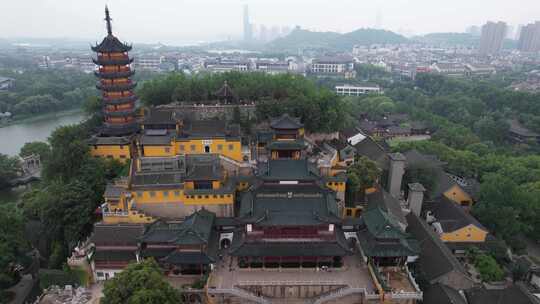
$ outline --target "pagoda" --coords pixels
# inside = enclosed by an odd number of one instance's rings
[[[133,46],[122,43],[112,32],[111,20],[108,8],[106,6],[105,11],[105,18],[108,34],[99,45],[92,47],[92,50],[97,53],[97,58],[93,58],[94,63],[100,67],[95,71],[95,75],[99,78],[96,88],[101,91],[101,98],[103,106],[102,111],[104,118],[104,125],[100,132],[100,136],[122,136],[131,135],[138,130],[138,125],[135,118],[135,105],[137,98],[133,91],[137,84],[130,78],[135,74],[130,65],[134,60],[127,55]]]

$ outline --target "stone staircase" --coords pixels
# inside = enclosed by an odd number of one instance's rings
[[[208,293],[211,294],[227,294],[235,296],[245,300],[260,304],[271,304],[271,301],[264,297],[260,296],[258,296],[252,293],[238,288],[234,288],[220,289],[210,288],[212,289],[208,289]]]
[[[322,304],[327,302],[345,297],[350,295],[357,294],[365,294],[366,292],[367,291],[363,288],[357,288],[345,287],[335,291],[322,295],[318,297],[313,300],[312,304]]]

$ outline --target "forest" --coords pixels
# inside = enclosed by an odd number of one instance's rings
[[[385,96],[369,96],[361,98],[348,98],[347,102],[354,108],[353,113],[369,113],[377,115],[392,113],[408,113],[412,119],[423,121],[433,131],[431,140],[417,142],[401,143],[393,149],[397,151],[416,149],[426,154],[436,155],[447,164],[445,169],[450,173],[463,177],[474,178],[480,182],[479,198],[472,211],[477,218],[497,236],[505,240],[515,249],[519,251],[525,246],[520,236],[527,236],[536,240],[540,239],[540,149],[539,142],[513,142],[508,135],[510,119],[517,119],[525,126],[536,132],[540,132],[540,95],[506,90],[490,82],[482,80],[469,81],[428,74],[422,74],[414,81],[397,84],[385,92]]]
[[[190,77],[180,74],[172,74],[151,80],[144,83],[139,90],[139,97],[145,105],[154,105],[167,104],[173,102],[193,102],[198,103],[212,101],[217,102],[216,93],[226,80],[240,103],[257,103],[257,119],[260,121],[280,115],[286,112],[294,116],[300,117],[307,129],[313,132],[328,132],[345,128],[350,121],[346,106],[343,100],[337,96],[329,89],[317,86],[315,82],[299,75],[292,75],[288,74],[271,76],[263,73],[247,73],[232,72],[221,74],[203,74]]]
[[[0,70],[0,75],[4,77],[9,77],[15,79],[15,84],[13,88],[6,92],[0,92],[0,112],[11,112],[13,120],[51,112],[81,107],[87,99],[87,98],[96,94],[95,87],[94,89],[95,81],[94,75],[72,70],[46,70],[32,69],[21,72],[15,72],[11,70]]]

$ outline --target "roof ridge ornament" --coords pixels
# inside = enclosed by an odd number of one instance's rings
[[[112,27],[111,23],[112,19],[111,20],[109,10],[107,4],[105,7],[105,19],[104,19],[106,22],[108,35],[111,36],[112,36]]]

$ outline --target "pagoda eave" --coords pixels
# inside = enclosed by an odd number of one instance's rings
[[[117,105],[129,103],[135,103],[138,99],[139,98],[135,95],[131,95],[131,96],[117,98],[109,99],[105,98],[101,98],[101,100],[104,104],[111,105]]]
[[[102,129],[101,127],[100,133],[107,136],[119,136],[130,135],[135,133],[139,130],[139,126],[137,122],[133,121],[133,122],[117,125],[109,123],[104,123]]]
[[[127,65],[133,63],[134,59],[134,58],[114,59],[97,58],[92,58],[92,61],[97,65],[106,66],[123,65]]]
[[[107,116],[112,117],[119,117],[132,116],[134,115],[136,110],[133,108],[128,110],[112,111],[108,111],[105,109],[104,108],[103,113],[107,118]]]
[[[124,84],[106,85],[99,83],[96,86],[97,89],[100,90],[107,92],[117,92],[128,91],[133,90],[136,86],[138,84],[134,83]]]
[[[99,71],[94,72],[95,76],[99,78],[106,79],[126,78],[133,76],[135,73],[134,69],[129,71],[117,72],[97,72]]]

